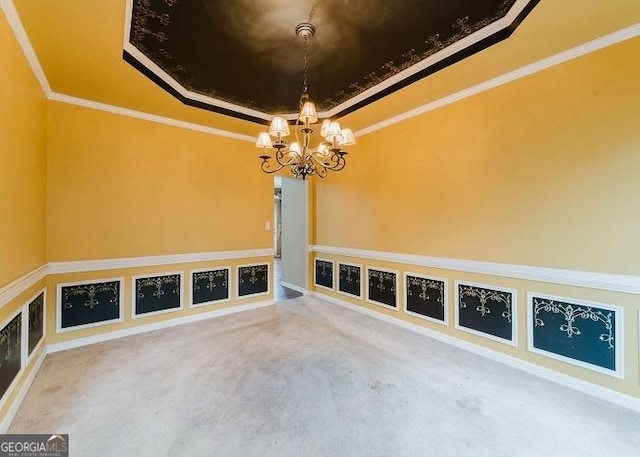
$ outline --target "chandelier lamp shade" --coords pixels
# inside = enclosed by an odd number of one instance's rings
[[[342,148],[356,143],[354,135],[351,129],[343,129],[338,122],[327,119],[322,120],[320,132],[322,138],[317,146],[311,147],[313,130],[311,126],[319,122],[315,105],[309,98],[307,87],[307,48],[309,39],[315,34],[315,27],[309,23],[301,23],[296,28],[296,35],[304,41],[303,90],[300,99],[300,111],[293,126],[295,141],[288,142],[287,138],[291,136],[291,129],[288,122],[284,117],[276,116],[272,119],[268,131],[259,134],[256,145],[263,150],[261,166],[262,171],[266,173],[274,173],[288,167],[296,178],[306,179],[307,176],[316,175],[322,178],[326,177],[328,171],[339,171],[345,167],[347,151]]]

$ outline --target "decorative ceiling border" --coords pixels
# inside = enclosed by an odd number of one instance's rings
[[[467,98],[547,69],[597,51],[634,38],[640,36],[640,22],[633,25],[562,52],[543,59],[515,70],[426,104],[379,122],[355,132],[355,136],[362,136],[390,126]]]
[[[517,28],[539,2],[541,0],[517,0],[504,17],[461,39],[387,79],[381,83],[364,91],[356,96],[323,114],[323,117],[343,116],[413,83],[500,42],[510,37]]]
[[[360,137],[475,95],[536,73],[588,54],[640,36],[640,22],[630,26],[530,64],[500,76],[428,103],[356,131],[355,135]],[[179,120],[112,105],[53,92],[16,10],[12,0],[0,0],[0,7],[3,11],[47,99],[90,108],[187,129],[209,134],[251,142],[256,141],[253,137],[194,123]]]
[[[268,114],[209,97],[187,90],[145,55],[129,42],[133,10],[133,0],[126,0],[123,45],[123,56],[124,60],[183,103],[187,105],[212,111],[211,107],[215,106],[218,113],[262,124],[268,123],[271,118]]]
[[[541,0],[517,0],[503,17],[434,53],[428,57],[399,72],[329,110],[317,113],[320,118],[342,117],[362,107],[394,92],[499,42],[509,37]],[[123,42],[123,59],[184,104],[254,122],[264,124],[270,121],[272,114],[245,107],[191,91],[183,86],[131,43],[130,39],[134,0],[127,0],[125,12],[125,22]],[[280,114],[287,120],[296,120],[297,113]]]

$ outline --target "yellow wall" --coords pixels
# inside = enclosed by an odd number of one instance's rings
[[[220,137],[51,101],[48,147],[48,261],[98,259],[263,248],[272,247],[272,233],[265,230],[265,223],[273,218],[273,177],[260,173],[256,150],[251,143]]]
[[[351,149],[347,169],[311,185],[311,243],[322,245],[636,275],[640,275],[640,217],[636,216],[640,161],[640,93],[636,87],[640,76],[640,39],[636,38],[360,138],[357,146]],[[258,172],[257,153],[252,144],[46,100],[5,20],[0,13],[0,161],[0,196],[0,287],[47,262],[53,262],[270,248],[273,234],[263,228],[273,215],[273,177]],[[352,302],[639,398],[637,297],[631,295],[327,255],[322,257],[449,278],[451,319],[447,328],[358,301]],[[47,343],[52,344],[242,304],[273,299],[273,295],[236,300],[234,283],[231,302],[194,309],[188,308],[189,268],[234,266],[241,264],[272,261],[266,257],[50,275],[1,306],[0,319],[15,313],[37,291],[47,286]],[[527,290],[616,304],[625,309],[625,380],[616,379],[526,352],[525,296]],[[514,348],[459,332],[453,328],[453,281],[459,278],[518,290],[518,346]],[[97,280],[124,276],[124,322],[56,335],[56,288],[59,283]],[[131,277],[135,274],[184,271],[184,311],[132,320],[131,316]],[[1,418],[17,393],[14,389],[0,412]],[[19,387],[33,368],[33,362],[20,374]]]
[[[640,275],[640,217],[637,210],[640,192],[640,92],[637,85],[640,78],[640,39],[636,38],[544,71],[365,136],[351,152],[346,170],[316,184],[316,243],[321,246],[355,248],[387,252],[632,275]],[[637,295],[379,261],[321,253],[320,258],[399,271],[398,310],[391,310],[319,288],[320,293],[464,340],[635,397],[640,397],[640,382],[638,345],[640,304]],[[529,352],[527,348],[527,291],[621,306],[624,314],[622,333],[624,380]],[[513,347],[454,329],[454,283],[455,279],[517,290],[517,347]],[[449,279],[449,324],[445,326],[414,318],[402,312],[403,272],[415,272]]]
[[[45,247],[46,237],[45,222],[46,208],[45,203],[47,106],[45,96],[7,22],[4,14],[0,9],[0,221],[0,289],[16,279],[45,264]],[[41,280],[5,303],[0,303],[0,324],[5,323],[14,315],[40,290],[44,287],[45,281]],[[44,345],[42,345],[18,375],[13,388],[3,397],[0,418],[6,415],[35,366],[35,362],[43,355]]]
[[[2,12],[0,14],[0,221],[0,288],[12,281],[45,263],[45,212],[46,134],[47,109],[45,97],[24,56]]]
[[[346,169],[317,184],[317,244],[406,253],[592,271],[639,275],[640,221],[637,211],[640,188],[640,94],[638,90],[640,39],[636,38],[563,64],[365,136],[352,149]]]
[[[47,197],[48,201],[48,258],[50,262],[138,257],[272,248],[273,239],[272,230],[265,230],[265,223],[273,219],[273,177],[260,173],[256,150],[251,143],[229,139],[57,102],[51,102],[48,141]],[[240,304],[271,300],[273,295],[236,299],[233,290],[231,303],[189,309],[189,269],[218,266],[232,266],[231,276],[235,288],[235,265],[271,261],[271,256],[264,258],[229,259],[216,261],[54,275],[48,277],[49,293],[48,320],[50,344],[182,317]],[[124,322],[63,333],[55,334],[56,288],[59,283],[125,277]],[[131,319],[131,277],[138,274],[184,271],[184,310],[136,319]]]

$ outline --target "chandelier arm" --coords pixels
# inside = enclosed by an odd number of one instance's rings
[[[346,160],[343,155],[338,153],[334,153],[332,157],[332,165],[327,168],[331,169],[333,171],[338,171],[342,170],[345,166],[346,164]],[[335,164],[333,163],[335,160]]]
[[[315,153],[310,155],[312,161],[316,163],[313,165],[317,175],[321,178],[325,178],[328,174],[328,170],[335,170],[328,164],[330,163],[325,162],[319,158]]]
[[[284,158],[284,148],[278,148],[276,152],[275,157],[276,161],[280,167],[281,168],[290,165],[293,161],[292,157],[285,161]]]
[[[315,167],[316,175],[324,179],[327,175],[327,169],[322,163],[320,167]]]
[[[337,153],[333,152],[332,154],[325,158],[327,159],[321,161],[324,167],[328,169],[333,170],[340,164],[340,157]]]
[[[261,164],[261,169],[264,173],[268,173],[269,174],[277,172],[284,168],[285,166],[281,164],[272,170],[271,171],[272,164],[273,163],[269,161],[269,159],[264,158]]]
[[[321,159],[317,154],[318,153],[313,153],[311,154],[310,155],[310,160],[314,162],[322,168],[325,169],[330,167],[326,166],[328,165],[328,163]]]

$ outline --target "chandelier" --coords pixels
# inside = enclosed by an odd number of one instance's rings
[[[303,40],[304,44],[303,88],[300,100],[300,112],[293,127],[296,141],[289,143],[284,139],[291,134],[287,120],[280,116],[276,116],[272,119],[268,132],[260,133],[255,146],[263,149],[263,155],[258,157],[262,160],[261,168],[264,173],[274,173],[286,167],[290,167],[291,171],[295,177],[304,179],[308,176],[315,175],[324,178],[329,170],[336,171],[342,170],[346,164],[345,157],[347,153],[343,147],[355,144],[355,138],[351,129],[342,129],[338,122],[327,119],[323,120],[320,131],[322,139],[316,148],[311,147],[311,138],[314,130],[309,126],[318,122],[318,117],[314,103],[309,100],[307,81],[307,58],[308,40],[315,35],[315,27],[307,21],[296,26],[295,31],[297,36]],[[273,158],[269,153],[268,149],[275,149]]]

